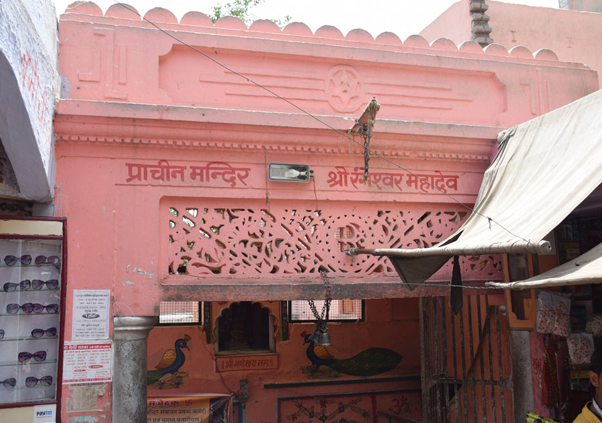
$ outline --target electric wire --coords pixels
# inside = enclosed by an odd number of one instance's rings
[[[172,39],[202,55],[216,64],[259,88],[262,89],[290,105],[304,114],[363,148],[363,144],[351,137],[347,134],[335,128],[326,122],[302,108],[291,101],[248,77],[223,64],[219,61],[206,53],[189,44],[165,30],[152,21],[141,15],[134,9],[127,5],[116,0],[113,0],[115,4],[119,5],[142,19]],[[369,153],[417,178],[422,183],[426,183],[461,206],[474,213],[488,220],[489,223],[493,222],[511,235],[524,241],[528,244],[533,244],[530,240],[514,233],[492,218],[477,211],[436,186],[403,166],[381,155],[375,150],[368,148]]]
[[[234,392],[227,384],[225,381],[221,371],[220,372],[219,366],[217,362],[217,358],[213,353],[212,355],[208,348],[201,348],[205,350],[213,361],[215,366],[216,372],[219,376],[222,384],[231,395],[238,395],[238,392]]]

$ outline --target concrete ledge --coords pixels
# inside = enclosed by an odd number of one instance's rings
[[[309,298],[324,298],[324,285],[316,280],[277,280],[237,281],[227,280],[219,282],[214,279],[209,280],[187,276],[179,276],[175,275],[162,279],[162,294],[161,301],[183,301],[192,298],[201,298],[205,301],[228,301],[246,299],[252,299],[258,301],[278,301],[305,300]],[[363,279],[354,280],[350,277],[340,276],[332,280],[332,299],[368,299],[409,298],[431,296],[449,296],[449,282],[434,282],[430,281],[411,290],[397,277],[381,278],[377,281],[367,281]],[[483,282],[477,282],[463,281],[468,294],[492,294],[491,289],[482,288]]]
[[[311,117],[301,113],[287,113],[268,111],[253,111],[197,107],[130,103],[61,99],[57,107],[57,123],[73,123],[70,117],[82,116],[99,118],[161,120],[165,126],[170,122],[193,122],[199,124],[221,124],[284,128],[333,130]],[[492,126],[484,126],[378,119],[375,131],[381,133],[443,137],[449,138],[454,137],[476,139],[496,139],[498,133],[507,128]],[[345,133],[356,121],[351,118],[328,115],[316,115],[320,120]]]

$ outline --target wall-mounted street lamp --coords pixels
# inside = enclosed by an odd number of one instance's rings
[[[269,172],[268,177],[270,181],[289,182],[302,182],[307,183],[313,176],[313,172],[308,165],[302,164],[271,163],[270,163],[269,166]]]

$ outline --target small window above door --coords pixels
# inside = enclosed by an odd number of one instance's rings
[[[274,337],[273,319],[268,308],[262,307],[261,303],[256,303],[245,301],[233,303],[226,309],[221,314],[217,321],[218,333],[217,352],[259,352],[274,351],[275,348]]]

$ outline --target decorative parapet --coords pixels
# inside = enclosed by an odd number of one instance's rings
[[[247,26],[241,19],[231,16],[222,17],[214,24],[208,16],[200,12],[192,11],[185,14],[179,22],[174,14],[166,9],[158,7],[150,10],[142,17],[133,6],[116,4],[109,7],[105,14],[94,2],[81,1],[72,4],[61,17],[61,21],[79,21],[86,15],[85,22],[98,23],[145,28],[153,28],[146,20],[157,24],[163,29],[197,33],[226,34],[236,34],[237,36],[291,41],[307,38],[314,42],[331,45],[355,46],[361,43],[363,48],[390,50],[423,49],[449,51],[457,51],[459,47],[449,48],[447,44],[455,44],[450,40],[442,38],[446,43],[436,41],[430,44],[420,35],[411,35],[404,42],[394,33],[384,32],[375,37],[363,29],[353,29],[345,35],[336,27],[328,25],[318,28],[314,34],[305,23],[291,22],[282,29],[271,20],[258,20]],[[492,30],[488,23],[490,18],[485,13],[488,7],[484,0],[471,0],[470,10],[473,21],[472,40],[484,47],[494,42],[489,36]],[[480,50],[472,49],[472,53],[488,53],[481,48]]]
[[[301,112],[261,87],[265,86],[314,115],[354,117],[375,96],[382,105],[378,120],[407,121],[497,127],[511,126],[568,103],[596,89],[595,74],[584,65],[559,62],[553,53],[541,51],[534,55],[524,47],[514,49],[510,52],[500,45],[489,45],[485,50],[474,40],[458,46],[448,39],[439,39],[430,44],[419,35],[412,35],[403,42],[394,34],[386,32],[375,38],[364,30],[356,29],[344,35],[335,27],[323,26],[314,33],[303,23],[292,23],[281,29],[271,21],[259,20],[247,27],[239,18],[225,17],[213,24],[207,16],[198,12],[188,12],[180,21],[167,9],[155,8],[147,12],[144,18],[155,23],[162,31],[141,18],[135,9],[115,4],[104,13],[92,2],[75,3],[61,18],[61,35],[60,72],[64,79],[63,99],[97,101],[107,104],[127,103],[133,118],[140,113],[134,110],[154,105],[286,114],[291,120],[286,126],[303,126]],[[170,35],[193,47],[196,51],[180,43]],[[228,67],[222,67],[208,58]]]
[[[489,23],[490,17],[485,13],[488,9],[488,6],[484,0],[470,0],[470,12],[472,20],[471,34],[472,33],[471,39],[483,47],[493,43],[493,40],[490,36],[492,29]]]

